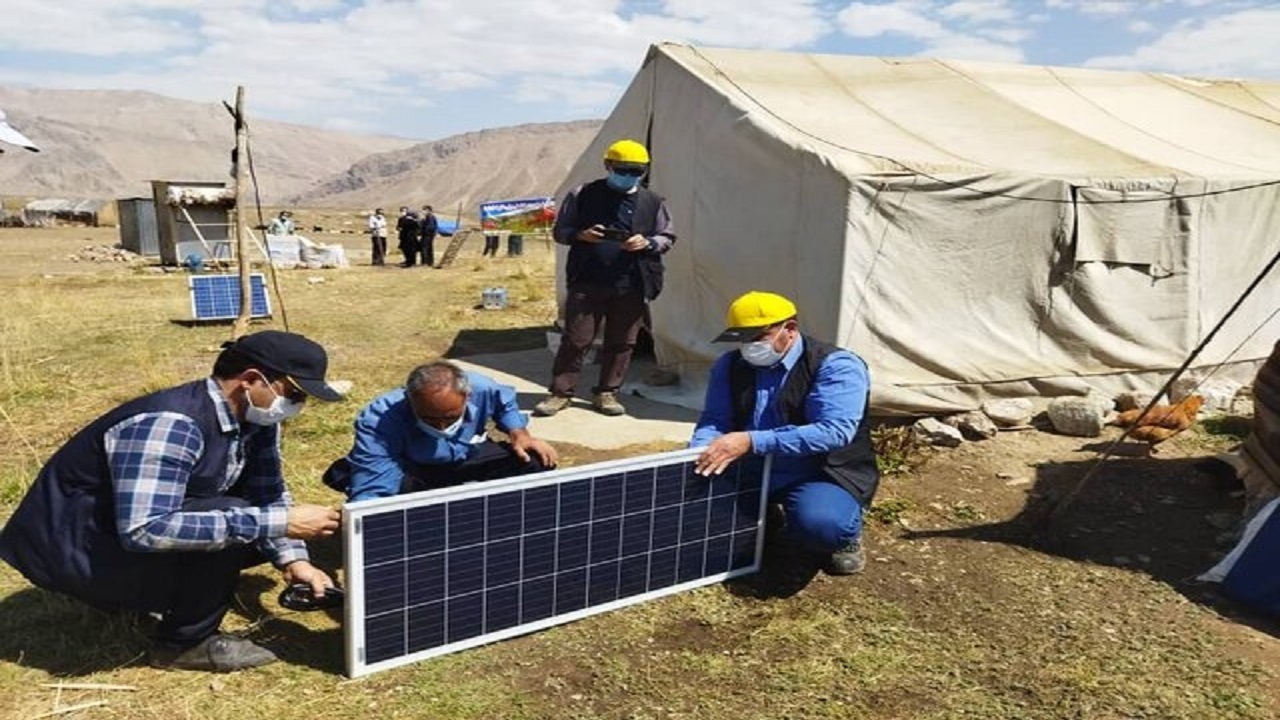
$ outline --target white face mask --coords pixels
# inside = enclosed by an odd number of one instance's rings
[[[424,432],[431,436],[444,440],[451,440],[455,439],[463,424],[465,418],[465,414],[459,418],[449,426],[443,429],[436,428],[418,418],[415,418],[418,427]]]
[[[768,339],[752,342],[743,343],[740,348],[743,359],[750,364],[757,367],[770,367],[780,361],[786,353],[773,349],[773,339]]]
[[[274,399],[269,407],[261,408],[254,405],[246,388],[246,396],[247,406],[245,412],[245,420],[253,425],[267,426],[276,425],[287,419],[297,416],[303,408],[303,403],[292,401],[276,393],[264,376],[263,378]]]

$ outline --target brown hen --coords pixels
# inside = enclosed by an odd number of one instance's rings
[[[1136,409],[1122,412],[1113,420],[1113,424],[1123,427],[1128,427],[1137,422],[1141,422],[1129,434],[1130,439],[1155,444],[1163,441],[1194,424],[1197,415],[1204,402],[1203,397],[1198,395],[1191,395],[1175,405],[1158,405],[1153,407],[1139,420],[1142,410]]]

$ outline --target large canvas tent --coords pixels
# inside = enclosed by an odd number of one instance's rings
[[[604,147],[617,138],[633,137],[651,145],[651,188],[666,196],[680,240],[667,258],[667,289],[651,308],[658,359],[695,384],[723,347],[711,344],[729,300],[750,288],[781,292],[798,301],[806,331],[859,352],[872,366],[875,410],[888,413],[933,413],[972,408],[984,398],[1155,388],[1184,360],[1280,246],[1280,84],[1024,65],[729,50],[662,44],[654,48],[560,192],[600,175]],[[1227,359],[1247,378],[1280,334],[1280,319],[1270,317],[1280,299],[1279,271],[1244,304],[1196,364],[1212,367]]]

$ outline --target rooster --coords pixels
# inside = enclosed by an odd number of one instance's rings
[[[1130,410],[1118,414],[1111,423],[1123,427],[1129,427],[1137,424],[1128,436],[1135,440],[1155,445],[1190,427],[1194,422],[1204,401],[1202,396],[1191,395],[1175,405],[1159,405],[1152,407],[1143,417],[1141,409]]]

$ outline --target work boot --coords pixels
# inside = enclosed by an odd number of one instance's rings
[[[193,646],[185,648],[158,641],[150,650],[149,663],[153,668],[218,672],[229,672],[261,666],[274,662],[278,659],[274,653],[246,639],[217,632]]]
[[[534,407],[534,415],[550,417],[554,415],[568,407],[571,403],[571,398],[566,396],[550,395]]]
[[[595,395],[593,402],[594,408],[600,413],[607,416],[620,416],[626,414],[626,408],[619,402],[616,392],[600,392]]]
[[[827,564],[827,572],[831,575],[850,575],[858,573],[864,569],[866,561],[864,550],[859,536],[838,550],[832,553]]]

